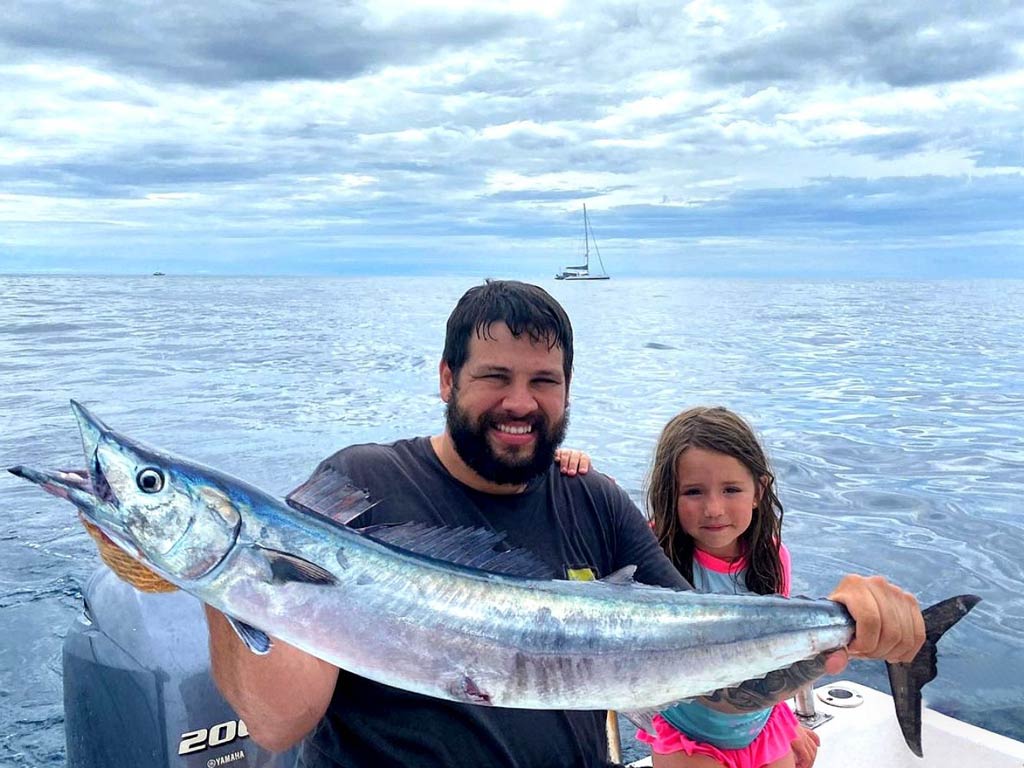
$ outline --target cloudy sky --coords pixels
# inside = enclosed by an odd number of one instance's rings
[[[311,3],[246,0],[4,0],[0,17],[0,272],[329,274],[402,273],[546,276],[576,258],[586,202],[606,269],[620,275],[945,276],[1024,276],[1024,5],[1018,0],[814,0],[623,2],[557,0]]]

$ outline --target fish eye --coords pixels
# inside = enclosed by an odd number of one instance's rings
[[[164,475],[160,470],[152,468],[145,468],[138,473],[136,480],[138,486],[144,493],[157,493],[162,490],[164,483]]]

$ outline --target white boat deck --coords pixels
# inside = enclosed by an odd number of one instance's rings
[[[842,681],[816,689],[815,703],[818,714],[830,715],[831,719],[815,728],[822,741],[814,768],[987,768],[1024,768],[1024,743],[996,734],[928,709],[923,710],[922,725],[922,743],[923,759],[916,757],[907,747],[897,724],[891,696],[853,682]],[[854,695],[843,699],[827,694],[836,689],[845,689]],[[650,758],[630,764],[636,766],[650,766]],[[859,700],[858,706],[836,706]]]

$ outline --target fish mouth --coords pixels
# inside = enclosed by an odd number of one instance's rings
[[[98,455],[94,455],[92,468],[89,473],[89,477],[94,495],[101,501],[112,505],[116,505],[118,501],[116,496],[113,490],[107,481],[99,462]]]
[[[39,485],[47,493],[73,503],[80,513],[82,518],[96,527],[117,546],[133,557],[139,557],[138,548],[131,543],[131,537],[125,530],[116,506],[116,498],[101,473],[91,477],[89,472],[80,469],[47,471],[19,465],[7,468],[10,473]]]
[[[78,422],[88,469],[93,494],[102,502],[116,506],[118,501],[104,474],[99,458],[99,448],[110,429],[98,418],[92,414],[82,405],[75,400],[71,400],[71,407]]]
[[[87,469],[55,470],[41,470],[20,465],[8,468],[8,472],[38,485],[46,492],[75,504],[88,520],[106,531],[113,528],[115,533],[122,532],[117,513],[118,500],[112,488],[104,475],[99,459],[99,447],[108,429],[102,422],[76,401],[72,400],[71,405],[78,421],[87,465]]]
[[[79,469],[69,470],[41,470],[20,465],[7,468],[8,472],[38,485],[48,493],[73,502],[72,493],[76,495],[82,494],[93,497],[99,500],[99,496],[94,489],[88,471]]]
[[[97,514],[97,507],[104,505],[116,505],[117,501],[112,490],[97,466],[95,475],[82,469],[62,470],[43,470],[20,465],[7,468],[10,473],[39,485],[46,492],[73,503],[93,522],[102,526],[108,525],[109,521]]]

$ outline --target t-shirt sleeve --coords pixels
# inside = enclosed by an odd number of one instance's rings
[[[652,531],[646,518],[620,486],[609,480],[609,496],[616,522],[616,569],[632,565],[637,565],[635,580],[641,583],[678,589],[692,589],[692,587],[673,565],[665,554]]]

